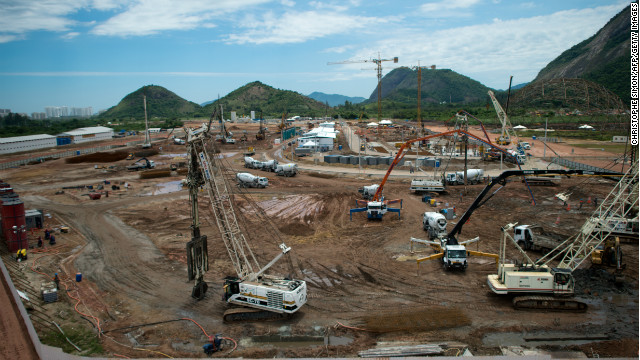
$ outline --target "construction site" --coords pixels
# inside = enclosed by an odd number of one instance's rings
[[[595,140],[592,148],[575,147],[570,140],[549,144],[534,138],[519,138],[512,132],[492,133],[483,127],[466,126],[462,118],[455,124],[411,123],[372,130],[356,122],[338,122],[334,151],[299,157],[294,154],[295,142],[282,141],[283,125],[261,123],[232,124],[230,128],[194,121],[172,135],[183,140],[157,135],[144,150],[139,144],[90,154],[32,162],[1,171],[6,193],[17,194],[24,208],[41,211],[43,224],[21,232],[11,225],[0,249],[12,285],[3,286],[20,292],[13,314],[23,306],[39,340],[29,336],[24,324],[1,326],[5,339],[24,338],[28,344],[0,347],[0,357],[13,358],[16,349],[34,354],[23,358],[51,358],[56,348],[78,356],[118,358],[263,358],[461,356],[533,356],[537,358],[638,357],[638,154],[603,151]],[[549,160],[568,157],[588,167],[580,169]],[[528,144],[522,154],[507,150],[509,144]],[[327,156],[350,156],[359,160],[327,161]],[[42,158],[46,151],[20,154],[26,158]],[[438,166],[427,166],[424,157],[436,157]],[[361,156],[387,159],[364,163]],[[300,122],[294,126],[312,128],[318,124]],[[281,166],[256,166],[273,160]],[[3,198],[3,225],[6,205],[15,203]],[[26,249],[26,256],[16,261],[20,249]]]

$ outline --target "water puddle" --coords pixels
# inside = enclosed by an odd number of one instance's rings
[[[146,196],[158,195],[171,193],[181,191],[183,187],[182,188],[182,183],[181,179],[176,181],[172,181],[164,183],[157,184],[155,188],[151,192],[143,194]]]
[[[482,340],[484,345],[488,347],[501,347],[516,346],[537,347],[545,345],[555,345],[559,346],[580,345],[602,340],[608,339],[607,335],[599,334],[576,334],[549,332],[523,333],[518,333],[510,332],[508,333],[490,333],[485,335]]]
[[[349,345],[353,340],[352,338],[339,336],[292,336],[270,335],[261,335],[241,340],[241,345],[246,347],[255,346],[265,346],[279,348],[299,348],[315,346],[338,346]]]

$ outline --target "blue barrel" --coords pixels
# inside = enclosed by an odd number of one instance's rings
[[[76,155],[80,155],[80,150],[77,150],[76,153]]]
[[[342,145],[339,145],[338,148],[338,150],[342,150]]]
[[[533,140],[536,140],[536,136],[534,134],[532,137]]]
[[[76,273],[76,282],[81,282],[82,278],[82,274],[80,273]]]

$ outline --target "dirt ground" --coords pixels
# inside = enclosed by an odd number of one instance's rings
[[[281,260],[272,270],[308,281],[308,303],[289,320],[268,322],[223,323],[222,278],[235,274],[206,201],[206,192],[201,192],[202,233],[209,237],[209,290],[205,299],[196,302],[190,295],[193,284],[187,281],[185,245],[191,237],[188,192],[178,184],[185,175],[146,179],[123,168],[133,161],[121,160],[97,169],[94,163],[68,164],[62,159],[3,171],[2,179],[12,185],[28,209],[44,209],[46,227],[53,229],[59,243],[33,252],[28,263],[13,272],[36,289],[56,271],[62,275],[61,301],[44,305],[44,312],[59,324],[85,328],[99,336],[105,356],[150,357],[206,357],[202,350],[210,335],[220,334],[237,342],[236,349],[230,339],[214,357],[356,357],[358,352],[380,345],[446,344],[446,355],[456,355],[465,347],[475,355],[502,355],[501,347],[537,348],[541,351],[580,351],[591,357],[638,357],[638,242],[623,244],[625,284],[617,286],[610,280],[611,269],[594,269],[587,260],[578,279],[576,296],[590,305],[587,313],[569,313],[513,310],[510,297],[494,295],[486,285],[486,276],[497,271],[492,258],[471,257],[467,272],[445,272],[438,261],[423,262],[418,270],[415,259],[433,253],[421,247],[410,253],[410,237],[427,238],[421,224],[422,212],[454,206],[460,216],[484,186],[469,186],[466,195],[459,187],[437,197],[438,207],[427,206],[420,197],[409,193],[409,179],[390,179],[384,190],[387,199],[403,199],[402,217],[388,213],[381,222],[368,221],[361,212],[349,219],[349,209],[354,206],[359,187],[373,183],[371,179],[303,171],[291,179],[262,172],[269,180],[269,188],[249,190],[250,197],[266,212],[292,250],[289,261]],[[615,185],[607,180],[588,178],[562,179],[556,187],[531,187],[537,204],[533,207],[531,196],[519,179],[510,182],[473,215],[462,231],[461,240],[479,236],[481,240],[470,249],[497,254],[501,227],[511,222],[541,224],[549,230],[568,235],[575,234],[596,206],[585,199],[604,198]],[[278,242],[263,231],[265,225],[253,221],[249,208],[239,203],[239,216],[245,225],[250,244],[260,264],[267,264],[278,252]],[[258,154],[268,156],[274,152],[268,141],[222,146],[221,150],[231,167],[242,169],[242,151],[253,144]],[[151,157],[160,169],[184,160],[185,148],[166,141],[159,154]],[[82,185],[103,186],[110,193],[98,200],[91,200]],[[553,196],[561,192],[570,192],[569,208]],[[543,336],[567,340],[530,341],[528,337]],[[515,249],[508,249],[508,258],[519,259]],[[32,245],[42,232],[29,234]],[[58,232],[62,224],[70,227],[70,233]],[[82,273],[82,282],[75,282],[75,273]],[[39,331],[47,331],[47,326],[35,324]]]

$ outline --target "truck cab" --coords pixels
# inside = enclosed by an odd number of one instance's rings
[[[443,261],[445,270],[459,269],[464,271],[468,266],[467,259],[467,253],[466,248],[462,245],[444,245],[444,255],[442,259]]]

